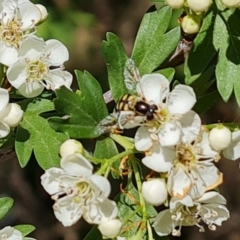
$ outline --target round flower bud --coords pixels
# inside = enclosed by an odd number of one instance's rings
[[[46,6],[44,6],[40,4],[35,4],[35,5],[39,10],[41,14],[41,18],[38,23],[38,24],[43,22],[47,19],[48,13],[45,7]]]
[[[16,127],[20,122],[22,120],[23,112],[21,108],[18,104],[14,103],[9,103],[6,107],[1,113],[0,115],[0,119],[10,127]]]
[[[233,7],[239,7],[240,5],[240,0],[222,0],[222,2],[225,6],[230,8]]]
[[[187,3],[190,9],[191,9],[195,12],[203,12],[207,10],[210,6],[212,4],[212,0],[187,0]]]
[[[184,0],[166,0],[166,4],[170,6],[171,8],[176,9],[183,7],[184,3]]]
[[[220,151],[225,149],[230,145],[232,138],[232,134],[230,130],[227,127],[223,126],[220,125],[212,129],[209,134],[209,141],[211,145],[215,150]]]
[[[78,153],[82,154],[84,150],[84,149],[81,143],[76,140],[72,139],[70,139],[66,140],[61,146],[60,149],[60,153],[61,157],[65,157],[72,154],[77,153]]]
[[[181,26],[184,32],[188,34],[194,34],[199,32],[201,26],[201,22],[199,18],[197,17],[195,17],[187,15],[187,16],[184,17],[181,22]]]
[[[121,221],[118,219],[113,219],[108,221],[100,223],[98,226],[98,228],[101,233],[104,237],[112,239],[117,237],[120,232],[122,225]]]
[[[146,202],[153,205],[154,206],[158,206],[162,204],[166,201],[168,195],[166,187],[163,181],[159,179],[154,179],[152,180],[151,180],[143,182],[142,189],[142,194]]]

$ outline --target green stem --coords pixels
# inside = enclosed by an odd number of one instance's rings
[[[142,212],[142,223],[145,227],[146,226],[147,220],[147,213],[145,201],[142,195],[142,184],[141,175],[139,171],[139,169],[137,165],[136,160],[133,156],[131,159],[131,162],[135,178],[138,192],[139,194],[139,199]],[[142,233],[142,228],[138,231]]]
[[[147,225],[148,235],[148,240],[154,240],[152,230],[152,228],[149,222],[150,221],[147,221]]]
[[[101,167],[96,173],[96,174],[100,175],[104,174],[108,174],[105,172],[108,171],[110,172],[110,166],[116,161],[126,156],[136,153],[138,151],[131,150],[127,150],[125,151],[120,153],[111,158],[107,159],[99,159],[89,155],[85,157],[90,160],[92,162],[97,164],[101,163],[105,162],[104,163]]]

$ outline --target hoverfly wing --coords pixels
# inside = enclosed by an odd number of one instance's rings
[[[125,84],[128,90],[131,92],[135,93],[136,91],[136,85],[139,80],[141,77],[138,69],[135,64],[135,63],[132,59],[128,59],[126,62],[124,69],[124,78]]]
[[[101,135],[109,133],[113,130],[118,128],[117,123],[118,125],[118,120],[119,112],[114,112],[106,117],[102,120],[101,120],[95,129],[95,133],[99,135]]]
[[[134,128],[140,126],[146,121],[146,117],[144,116],[139,116],[133,111],[121,111],[119,114],[118,121],[118,125],[120,129],[129,129]]]

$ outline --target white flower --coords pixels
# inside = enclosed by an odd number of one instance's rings
[[[189,194],[193,199],[198,198],[202,196],[204,192],[215,188],[222,183],[222,175],[214,164],[213,162],[220,159],[219,153],[211,148],[208,137],[208,133],[202,129],[201,134],[197,137],[195,141],[185,142],[180,143],[176,147],[176,157],[174,161],[171,169],[168,176],[167,187],[169,192],[172,197],[178,198],[182,198]]]
[[[78,153],[82,154],[84,150],[84,149],[81,143],[78,141],[74,139],[69,139],[67,140],[63,143],[62,144],[60,147],[60,153],[61,157],[65,157],[72,154],[77,153]]]
[[[175,147],[173,146],[165,147],[161,145],[167,142],[172,144],[170,145],[175,145],[179,143],[181,137],[182,141],[187,142],[191,142],[195,140],[198,135],[200,129],[201,123],[200,117],[193,111],[189,111],[188,113],[183,115],[183,117],[179,120],[178,125],[178,131],[175,130],[174,126],[170,123],[165,124],[165,131],[169,130],[168,134],[165,135],[158,129],[154,127],[140,127],[137,131],[135,137],[135,146],[137,150],[141,151],[145,151],[146,155],[142,160],[143,164],[149,168],[155,171],[160,172],[168,172],[172,165],[173,160],[175,159],[176,155]],[[162,137],[164,140],[161,141]],[[172,126],[172,128],[169,127]]]
[[[165,210],[160,212],[156,217],[153,226],[156,232],[160,236],[167,235],[171,233],[175,236],[180,236],[182,226],[191,226],[195,225],[199,227],[199,231],[204,232],[204,227],[199,222],[203,222],[207,225],[210,230],[216,230],[216,225],[221,226],[222,222],[229,218],[229,212],[225,206],[226,202],[225,198],[217,192],[211,191],[204,194],[201,198],[194,200],[188,196],[182,199],[176,199],[172,198],[170,202],[170,209]]]
[[[16,0],[1,0],[0,11],[0,63],[8,66],[18,60],[18,54],[17,52],[23,40],[34,34],[36,31],[35,25],[38,23],[41,18],[41,14],[38,8],[34,4],[27,0],[22,1]]]
[[[137,85],[137,91],[148,103],[155,104],[158,108],[155,118],[157,122],[160,125],[158,130],[159,134],[159,139],[161,146],[171,146],[176,144],[179,140],[181,136],[181,130],[180,121],[183,116],[189,112],[194,105],[196,101],[196,96],[191,87],[179,84],[169,93],[169,82],[163,75],[159,74],[145,74],[139,81]]]
[[[154,206],[158,206],[164,203],[167,199],[168,194],[167,189],[165,184],[162,180],[158,179],[151,179],[153,180],[145,181],[143,182],[142,189],[142,194],[146,202],[153,205]]]
[[[18,52],[19,60],[10,66],[7,71],[7,77],[11,85],[18,89],[20,93],[24,96],[29,98],[37,96],[42,93],[45,88],[54,90],[64,85],[69,89],[72,82],[72,75],[68,72],[63,70],[63,63],[68,60],[69,54],[67,48],[60,42],[54,39],[44,42],[44,40],[36,37],[32,38],[29,38],[23,42]]]
[[[106,238],[110,238],[112,239],[117,237],[120,232],[122,226],[122,222],[118,219],[111,219],[111,220],[104,222],[100,223],[98,226],[98,228],[102,235]]]
[[[232,140],[232,134],[230,130],[226,127],[222,125],[218,125],[217,127],[212,128],[209,134],[209,141],[212,147],[218,151],[220,151],[226,149],[230,144]]]
[[[2,88],[0,88],[0,138],[4,138],[5,137],[9,134],[10,130],[10,127],[14,127],[18,125],[21,120],[23,115],[23,111],[21,110],[20,106],[14,103],[9,103],[9,94],[7,90]]]
[[[41,177],[41,183],[47,192],[52,195],[52,198],[56,201],[53,207],[56,218],[65,226],[70,226],[77,222],[82,216],[88,223],[95,224],[100,224],[100,223],[116,217],[117,215],[117,210],[116,203],[107,199],[110,193],[110,184],[108,180],[101,176],[92,174],[93,166],[80,154],[72,154],[61,159],[61,168],[56,168],[56,167],[48,169]]]

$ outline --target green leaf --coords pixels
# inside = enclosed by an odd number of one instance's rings
[[[202,74],[198,79],[191,84],[191,86],[194,90],[195,94],[196,92],[197,97],[203,95],[209,87],[211,87],[214,82],[216,81],[215,78],[215,66],[211,66],[203,73]]]
[[[30,225],[20,224],[22,225],[17,225],[13,227],[18,230],[23,234],[21,235],[26,236],[32,232],[36,229],[34,226]]]
[[[162,69],[155,72],[155,73],[159,73],[163,75],[170,81],[172,81],[174,77],[175,73],[175,69],[173,68],[164,68],[166,69]]]
[[[92,239],[97,240],[102,240],[102,236],[97,227],[98,226],[94,226],[90,231],[85,237],[83,240],[94,240]]]
[[[205,70],[210,63],[213,58],[217,53],[217,52],[213,44],[213,29],[214,25],[212,24],[215,18],[215,12],[213,12],[217,9],[215,8],[214,3],[208,12],[207,12],[205,16],[200,30],[197,36],[193,41],[193,45],[186,60],[184,65],[185,81],[186,84],[192,84]]]
[[[80,95],[71,91],[64,87],[57,90],[56,91],[57,98],[54,101],[55,109],[60,113],[64,115],[62,118],[58,117],[53,117],[49,118],[49,123],[54,130],[60,131],[66,134],[72,138],[94,138],[99,136],[95,130],[96,126],[98,125],[98,121],[96,119],[100,115],[94,116],[96,114],[89,115],[85,108],[88,106],[83,104],[84,98]],[[91,108],[92,104],[88,107]],[[92,102],[93,105],[96,104]]]
[[[94,152],[94,157],[102,159],[110,158],[117,155],[119,152],[115,143],[111,138],[108,137],[97,141]],[[116,169],[116,171],[112,171],[112,174],[113,178],[118,179],[120,175],[119,176],[119,172],[120,158],[119,161],[115,161],[112,166],[113,169]]]
[[[136,235],[142,221],[142,217],[139,210],[139,205],[136,203],[139,202],[139,194],[138,192],[132,183],[129,183],[125,189],[126,193],[128,194],[121,193],[119,199],[117,203],[119,211],[119,217],[122,222],[124,222],[124,228],[128,230],[122,235],[128,239]],[[148,216],[151,216],[153,220],[157,213],[153,206],[151,205],[147,205],[147,210]],[[143,236],[142,240],[147,240],[147,231],[145,228],[143,231]]]
[[[209,93],[198,98],[197,101],[197,102],[193,109],[195,111],[199,114],[204,112],[208,110],[219,97],[219,95],[218,91],[214,91],[214,92]]]
[[[231,95],[234,87],[234,91],[239,107],[240,105],[240,89],[239,85],[240,65],[239,66],[240,58],[240,32],[238,24],[240,20],[236,15],[234,11],[229,9],[219,13],[220,14],[216,16],[214,32],[214,43],[215,47],[219,50],[219,58],[216,70],[217,83],[218,89],[224,101],[228,101]]]
[[[26,111],[24,112],[23,119],[19,126],[17,130],[15,146],[16,152],[19,162],[22,167],[26,166],[30,158],[32,151],[34,152],[37,161],[40,166],[45,169],[55,166],[59,166],[60,159],[59,155],[59,151],[60,145],[69,138],[65,134],[55,132],[49,125],[47,120],[41,117],[40,114],[45,112],[55,110],[52,101],[42,99],[38,99],[28,103]]]
[[[75,71],[75,72],[80,90],[81,90],[81,105],[85,112],[92,116],[95,120],[99,122],[100,121],[108,115],[108,111],[105,103],[103,97],[103,93],[100,85],[96,79],[89,73],[86,71],[82,72],[78,70]]]
[[[12,208],[14,201],[12,198],[7,197],[3,197],[1,198],[0,199],[0,219],[2,219],[9,211]]]
[[[217,52],[213,45],[213,26],[212,22],[214,21],[215,14],[212,10],[212,7],[209,12],[207,12],[200,30],[198,34],[193,43],[193,45],[190,51],[189,55],[186,60],[184,66],[185,79],[185,83],[189,85],[193,83],[201,74],[207,67],[210,63],[210,62],[216,54]]]
[[[141,74],[151,73],[155,69],[173,52],[177,45],[179,41],[180,37],[180,29],[178,28],[173,29],[167,33],[164,34],[167,29],[171,19],[172,11],[170,7],[166,6],[157,11],[150,12],[145,14],[143,18],[139,29],[137,35],[132,54],[132,58],[135,62]]]
[[[113,99],[116,101],[120,99],[120,97],[121,97],[128,92],[124,82],[124,76],[123,76],[125,64],[128,57],[125,52],[122,42],[120,40],[115,34],[111,33],[107,33],[106,39],[108,40],[104,41],[103,41],[101,46],[102,50],[103,56],[105,60],[108,72],[108,78],[109,84]]]

